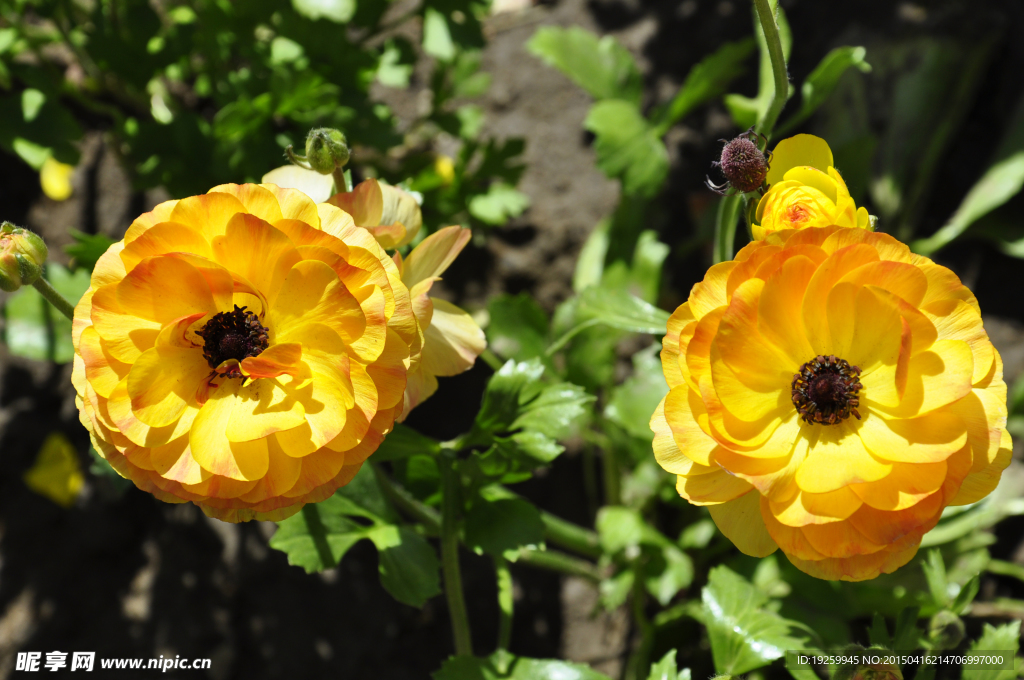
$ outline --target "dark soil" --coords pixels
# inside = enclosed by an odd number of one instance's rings
[[[0,481],[0,680],[11,675],[16,651],[96,651],[99,657],[210,657],[212,678],[427,678],[452,652],[446,606],[440,596],[420,610],[396,603],[378,584],[375,550],[366,543],[355,546],[338,568],[309,576],[267,546],[272,524],[229,525],[207,519],[193,505],[168,506],[132,488],[121,497],[94,478],[77,507],[66,511],[27,489],[22,480],[47,434],[57,428],[69,436],[87,461],[88,439],[77,419],[67,366],[52,366],[11,357],[0,348],[0,448],[4,459]],[[569,295],[575,258],[592,227],[618,204],[618,185],[600,174],[581,124],[591,103],[585,92],[526,53],[523,44],[541,24],[576,25],[614,35],[638,57],[645,74],[651,104],[671,96],[693,64],[724,42],[749,35],[748,3],[737,0],[559,0],[490,19],[485,64],[495,81],[484,101],[489,134],[525,138],[527,171],[519,187],[532,197],[531,210],[459,260],[449,273],[448,294],[473,309],[498,292],[531,292],[549,312]],[[827,50],[857,35],[873,41],[958,32],[967,10],[1014,27],[1024,25],[1024,6],[1015,0],[929,3],[928,8],[885,0],[853,3],[783,0],[796,38],[790,73],[800,83]],[[41,230],[58,260],[69,227],[120,237],[132,218],[165,196],[136,194],[97,134],[87,140],[75,198],[60,205],[41,197],[35,174],[15,158],[0,158],[3,218]],[[593,591],[549,573],[514,565],[517,598],[512,650],[522,655],[601,661],[603,670],[615,672],[629,631],[621,616],[604,619],[605,657],[583,633]],[[1024,42],[1004,37],[962,131],[943,158],[920,233],[926,234],[942,224],[983,168],[1023,86]],[[669,134],[672,175],[650,222],[673,247],[697,235],[709,200],[702,181],[720,148],[717,139],[737,133],[718,103],[692,116]],[[987,325],[1007,360],[1008,381],[1024,368],[1024,297],[1016,293],[1024,266],[985,244],[968,241],[939,257],[972,284],[987,315]],[[466,431],[490,370],[482,366],[443,383],[437,394],[415,412],[408,424],[428,435],[446,439]],[[573,521],[588,523],[579,456],[565,455],[548,473],[518,488],[544,508]],[[476,647],[481,654],[492,650],[498,621],[491,561],[464,553],[463,566]],[[709,250],[678,247],[669,258],[662,305],[669,309],[681,302],[709,265]],[[1004,559],[1018,558],[1021,524],[1001,526],[994,552]],[[392,94],[397,111],[414,103],[420,82],[408,94]],[[753,69],[733,90],[751,94],[757,87]],[[694,677],[711,675],[709,659],[694,660]],[[203,677],[200,672],[169,674],[164,677]],[[680,630],[691,640],[699,629]]]

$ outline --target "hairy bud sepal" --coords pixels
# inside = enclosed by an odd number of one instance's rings
[[[706,183],[709,188],[723,195],[732,187],[739,193],[748,193],[760,189],[763,185],[769,169],[769,160],[757,145],[758,136],[752,129],[725,143],[719,161],[714,162],[713,166],[718,167],[727,180],[725,184],[717,185],[707,179]]]
[[[312,129],[306,139],[306,159],[312,169],[321,174],[331,174],[338,168],[345,167],[350,157],[350,153],[345,135],[336,129],[326,128]]]
[[[41,277],[48,252],[47,246],[38,235],[26,229],[17,227],[7,221],[0,224],[0,289],[12,293],[25,285],[30,285]]]
[[[965,635],[965,626],[961,618],[949,610],[942,610],[935,614],[929,622],[929,638],[934,649],[941,650],[955,649],[962,641]]]

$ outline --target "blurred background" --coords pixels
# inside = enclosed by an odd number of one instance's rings
[[[760,76],[749,3],[744,0],[239,0],[0,0],[0,218],[42,233],[50,249],[49,277],[68,297],[82,294],[95,259],[141,214],[163,200],[204,192],[216,184],[258,180],[315,126],[338,127],[349,137],[353,178],[380,177],[422,194],[426,230],[459,223],[474,229],[474,241],[439,286],[440,294],[486,320],[496,316],[495,302],[541,309],[543,321],[596,276],[577,261],[598,259],[597,278],[619,276],[633,293],[668,311],[677,307],[711,264],[716,197],[703,183],[726,140],[751,126]],[[452,653],[446,606],[439,595],[419,609],[395,602],[379,585],[374,547],[362,541],[333,569],[309,576],[267,545],[273,523],[231,525],[208,519],[192,505],[165,505],[125,484],[92,455],[71,388],[69,325],[47,310],[32,290],[4,295],[4,341],[0,354],[0,679],[11,676],[17,650],[92,650],[105,657],[210,657],[210,678],[425,678]],[[1019,460],[1024,394],[1017,379],[1024,368],[1024,198],[1019,194],[1024,178],[1024,4],[1018,0],[826,2],[781,0],[792,38],[789,72],[796,91],[782,118],[783,133],[811,132],[827,138],[853,197],[881,219],[878,226],[952,268],[979,298],[988,332],[1004,359]],[[599,590],[585,579],[513,565],[516,603],[512,648],[517,654],[584,661],[616,678],[637,634],[622,605],[599,607]],[[595,509],[587,444],[576,437],[561,458],[516,489],[557,516],[592,527]],[[446,440],[469,429],[491,369],[481,362],[470,372],[447,381],[406,423],[428,436]],[[580,385],[616,385],[633,376],[632,354],[652,343],[650,335],[596,336],[566,371]],[[483,642],[496,636],[497,610],[490,559],[462,552],[473,633]],[[986,573],[974,623],[1024,618],[1024,588],[1018,576]],[[1021,507],[1005,504],[979,527],[995,526],[985,555],[1024,570]],[[690,620],[660,632],[654,654],[675,647],[695,677],[714,673],[701,628]],[[697,63],[731,44],[698,101],[673,99]],[[826,53],[853,45],[823,90],[810,78]],[[1003,497],[1020,498],[1024,480],[1018,461],[1005,475]],[[853,611],[840,623],[857,639],[871,618]],[[616,42],[598,43],[548,27],[578,27]],[[501,356],[502,327],[492,324],[487,335]],[[623,426],[642,440],[647,418]],[[712,563],[724,555],[708,548],[699,559]]]

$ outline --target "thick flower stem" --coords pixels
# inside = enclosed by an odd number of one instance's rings
[[[753,0],[765,38],[772,67],[775,90],[772,101],[765,115],[756,125],[755,132],[762,134],[769,137],[787,101],[789,92],[789,84],[784,53],[777,23],[772,9],[768,0]]]
[[[648,618],[646,612],[646,597],[644,571],[641,563],[635,566],[632,600],[634,622],[640,634],[640,640],[637,647],[630,656],[626,671],[626,680],[641,680],[645,677],[650,664],[650,655],[654,640],[654,626]]]
[[[44,277],[41,276],[31,285],[49,302],[69,320],[73,320],[74,314],[74,306],[57,291]]]
[[[498,592],[499,616],[499,623],[497,649],[505,651],[509,650],[512,628],[514,600],[513,595],[513,583],[508,561],[503,558],[499,557],[494,559]]]
[[[715,264],[733,259],[734,246],[739,210],[743,203],[743,197],[740,193],[726,196],[720,200],[716,217],[713,250],[713,260]]]
[[[459,493],[457,474],[454,465],[455,461],[453,456],[441,456],[439,460],[442,484],[441,550],[445,589],[452,624],[455,652],[459,656],[472,656],[471,634],[463,591],[459,561],[458,517]]]
[[[395,482],[375,464],[372,469],[383,492],[394,505],[405,514],[425,526],[426,530],[432,535],[439,535],[441,524],[440,516],[436,510],[424,504],[417,499],[403,487]]]

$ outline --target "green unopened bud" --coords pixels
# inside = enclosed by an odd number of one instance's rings
[[[10,292],[18,290],[21,286],[33,284],[42,274],[42,267],[48,255],[48,250],[42,239],[37,234],[4,221],[0,227],[0,289]]]
[[[944,610],[935,614],[931,619],[929,625],[929,637],[935,649],[944,650],[955,649],[965,637],[965,626],[962,620],[951,611]]]
[[[309,131],[306,142],[306,160],[312,169],[321,174],[331,174],[338,168],[344,167],[349,160],[350,154],[345,135],[336,129],[326,128],[319,128]]]

